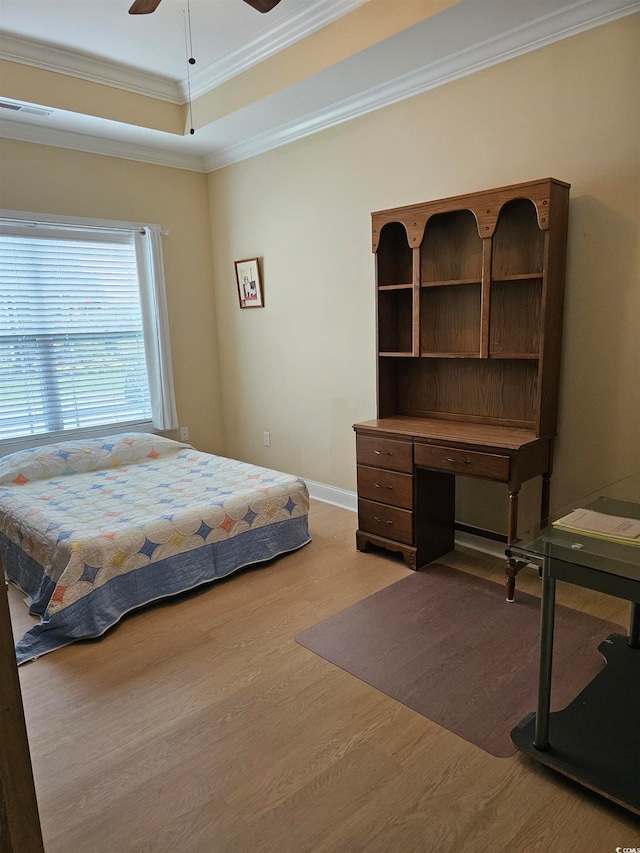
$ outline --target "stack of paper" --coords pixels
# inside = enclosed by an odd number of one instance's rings
[[[611,515],[591,510],[580,508],[554,522],[553,526],[560,529],[617,542],[622,542],[640,546],[640,520]]]

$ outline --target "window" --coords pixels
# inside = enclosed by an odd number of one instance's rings
[[[159,226],[92,225],[85,221],[31,220],[16,214],[0,218],[0,444],[5,452],[39,441],[113,428],[148,427],[171,430],[177,426],[171,376]]]

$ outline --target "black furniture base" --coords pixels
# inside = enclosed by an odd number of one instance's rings
[[[511,739],[519,750],[540,762],[634,812],[640,815],[640,749],[638,735],[638,722],[640,718],[640,650],[630,648],[627,636],[612,634],[599,645],[598,649],[607,662],[606,666],[564,710],[550,714],[549,747],[545,752],[534,747],[535,713],[531,713],[511,731]]]

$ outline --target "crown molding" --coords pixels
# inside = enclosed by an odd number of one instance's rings
[[[40,126],[23,123],[12,119],[5,119],[0,126],[0,137],[20,141],[136,161],[162,166],[198,172],[205,172],[204,160],[200,156],[167,150],[160,148],[125,142],[75,132],[44,128]]]
[[[116,88],[178,104],[183,103],[178,85],[175,81],[146,73],[121,65],[101,60],[87,54],[6,34],[0,34],[0,59],[18,63]]]
[[[336,103],[329,109],[321,110],[220,151],[204,156],[205,170],[211,172],[250,158],[412,97],[505,61],[538,49],[555,42],[640,11],[640,0],[624,0],[613,10],[608,0],[581,0],[567,10],[550,14],[531,23],[523,25],[472,47],[450,55],[445,60],[426,65],[415,71]]]
[[[190,76],[191,98],[197,98],[245,71],[316,32],[363,5],[364,0],[311,0],[296,11],[289,13],[288,18],[255,38],[245,41],[232,50],[198,70]],[[178,84],[184,103],[188,98],[187,83],[185,79]]]
[[[189,100],[189,86],[192,99],[200,96],[356,9],[366,0],[308,0],[304,3],[299,2],[299,8],[276,26],[245,42],[190,75],[189,80],[176,81],[136,70],[127,66],[98,59],[88,54],[6,34],[0,34],[0,59],[27,65],[182,105]]]
[[[544,17],[449,56],[444,60],[432,63],[321,110],[310,113],[243,142],[232,144],[202,157],[191,154],[165,150],[160,147],[115,141],[101,136],[51,129],[20,121],[17,117],[5,118],[0,127],[0,136],[13,139],[200,172],[211,172],[245,160],[403,100],[560,40],[640,11],[640,0],[614,0],[612,9],[612,0],[580,0],[567,9]]]

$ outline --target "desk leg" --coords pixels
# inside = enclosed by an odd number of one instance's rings
[[[507,542],[509,546],[517,538],[518,516],[518,509],[519,489],[514,489],[509,491],[509,502],[508,521]],[[515,581],[519,568],[517,562],[513,557],[508,557],[505,570],[506,580],[506,600],[512,603],[515,599]]]
[[[546,751],[549,746],[549,726],[553,646],[555,603],[555,594],[556,580],[550,576],[550,558],[545,556],[543,566],[539,663],[538,705],[535,724],[534,741],[534,747],[541,751]]]
[[[631,612],[628,644],[631,648],[640,649],[640,603],[635,602],[631,602]]]

